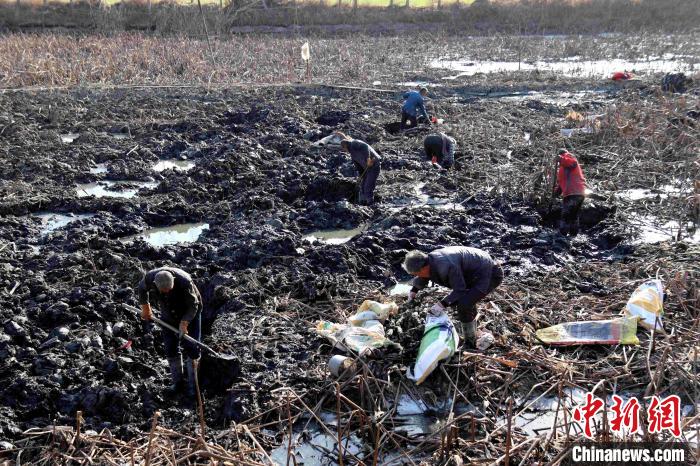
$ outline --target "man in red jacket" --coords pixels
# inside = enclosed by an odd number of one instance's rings
[[[585,179],[580,166],[577,160],[574,156],[564,149],[560,149],[558,156],[558,165],[557,182],[554,194],[556,196],[561,194],[563,198],[561,219],[559,229],[561,234],[575,236],[578,234],[579,224],[579,213],[585,197]]]

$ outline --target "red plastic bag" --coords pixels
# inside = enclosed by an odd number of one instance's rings
[[[616,81],[621,80],[628,80],[632,78],[632,74],[628,72],[616,71],[618,72],[614,72],[611,78],[611,79]]]

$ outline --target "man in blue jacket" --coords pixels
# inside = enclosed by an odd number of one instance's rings
[[[405,101],[402,107],[401,125],[401,129],[413,128],[417,126],[418,112],[430,123],[429,117],[425,108],[424,97],[427,96],[427,88],[423,87],[418,91],[411,91],[404,93],[403,97]]]

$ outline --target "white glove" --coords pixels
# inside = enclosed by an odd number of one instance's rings
[[[445,312],[445,307],[439,302],[432,306],[430,310],[430,314],[436,317],[443,315]]]
[[[417,294],[416,292],[409,292],[408,297],[408,298],[407,302],[411,302],[416,298]]]

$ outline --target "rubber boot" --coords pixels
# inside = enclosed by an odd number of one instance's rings
[[[578,235],[579,231],[579,222],[577,221],[571,225],[570,230],[569,232],[570,236],[574,237]]]
[[[187,373],[186,395],[194,400],[196,393],[196,388],[195,379],[196,375],[195,370],[195,361],[188,357],[185,361],[185,369]],[[198,363],[199,359],[196,360]]]
[[[477,329],[476,320],[471,322],[462,322],[461,325],[462,333],[462,337],[464,342],[464,346],[468,348],[476,348],[477,334]]]
[[[178,357],[168,358],[169,365],[172,384],[168,388],[168,393],[174,394],[182,390],[184,384],[183,371],[183,362],[181,356],[176,356]]]
[[[563,220],[560,220],[559,225],[559,231],[561,235],[566,236],[569,234],[569,226],[567,222]]]

